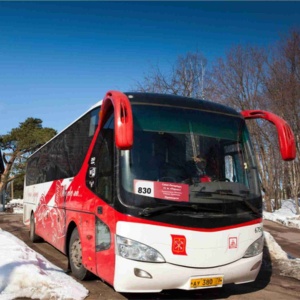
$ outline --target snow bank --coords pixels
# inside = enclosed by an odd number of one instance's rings
[[[272,258],[277,260],[278,259],[288,259],[288,256],[286,252],[282,250],[282,249],[277,243],[273,237],[269,232],[264,231],[265,243],[269,250],[269,252]]]
[[[15,299],[19,297],[26,297],[34,299],[77,300],[85,299],[88,294],[88,290],[69,276],[65,274],[63,270],[52,264],[41,255],[37,253],[30,248],[23,242],[11,234],[0,229],[0,300],[6,300]]]
[[[7,203],[5,207],[5,210],[8,211],[19,214],[23,214],[23,199],[13,199]]]
[[[283,276],[291,277],[300,280],[300,260],[299,258],[291,259],[289,258],[287,253],[284,251],[282,249],[277,243],[273,237],[269,232],[264,231],[265,243],[268,248],[271,258],[272,262],[276,263],[278,266],[280,270],[280,274]]]
[[[274,211],[273,213],[265,212],[263,214],[264,219],[276,222],[288,227],[291,227],[300,229],[300,215],[296,215],[296,208],[294,200],[290,199],[282,201],[282,207],[278,210]]]

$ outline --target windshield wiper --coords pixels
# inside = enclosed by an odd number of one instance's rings
[[[214,191],[206,191],[202,189],[200,189],[197,193],[198,196],[201,196],[201,194],[206,195],[213,196],[213,194],[235,197],[240,199],[232,199],[222,198],[222,200],[237,201],[244,203],[252,212],[259,216],[261,216],[261,212],[246,199],[245,195],[238,194],[233,193],[232,190],[223,189],[219,189]],[[247,194],[245,190],[244,194],[246,193]]]
[[[251,211],[260,216],[261,216],[261,212],[246,199],[245,196],[238,194],[233,193],[227,190],[217,190],[214,192],[211,193],[216,193],[220,195],[223,195],[237,197],[241,199],[236,200],[243,203],[251,210]],[[231,199],[225,199],[228,200],[233,200]]]
[[[220,210],[204,207],[197,205],[179,205],[176,204],[172,205],[168,205],[156,207],[149,207],[145,208],[141,211],[139,213],[140,216],[145,216],[147,217],[152,215],[156,213],[165,212],[169,212],[175,210],[190,210],[198,212],[200,211],[215,212],[221,212]]]

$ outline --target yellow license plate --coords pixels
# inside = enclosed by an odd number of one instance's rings
[[[221,276],[217,277],[204,277],[191,279],[190,286],[190,288],[195,289],[193,288],[198,288],[215,287],[222,287],[223,283],[223,277]]]

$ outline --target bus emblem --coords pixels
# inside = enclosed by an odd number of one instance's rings
[[[237,237],[229,237],[229,249],[233,249],[238,248],[238,246]]]
[[[181,235],[171,235],[172,239],[172,251],[174,255],[187,255],[186,250],[186,237]]]

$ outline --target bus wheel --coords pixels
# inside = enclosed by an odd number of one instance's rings
[[[82,250],[81,243],[79,235],[77,228],[75,228],[72,233],[69,245],[69,262],[71,270],[74,276],[80,280],[85,280],[91,277],[91,273],[83,266],[82,261]]]
[[[37,234],[36,236],[35,230],[35,226],[34,213],[32,213],[30,219],[30,233],[29,231],[30,240],[33,242],[37,242],[41,241],[41,239]]]

